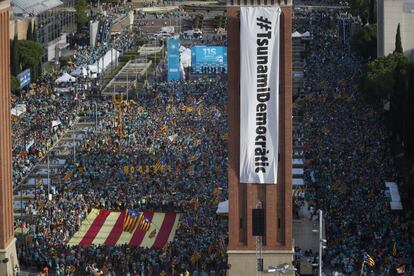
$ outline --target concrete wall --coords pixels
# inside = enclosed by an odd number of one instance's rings
[[[67,38],[67,34],[62,34],[59,38],[55,40],[48,44],[47,48],[46,46],[47,53],[47,57],[48,57],[47,61],[51,61],[61,56],[61,54],[57,48],[59,45],[63,45],[66,44]]]
[[[378,56],[385,56],[391,53],[395,50],[395,40],[398,24],[400,24],[402,45],[405,54],[411,58],[414,47],[414,0],[378,0]]]
[[[10,20],[10,39],[13,39],[15,34],[17,34],[19,40],[26,40],[27,36],[28,24],[29,26],[30,21],[32,21],[32,27],[35,20],[27,18],[29,19],[18,19]]]

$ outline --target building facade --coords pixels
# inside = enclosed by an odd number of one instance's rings
[[[257,240],[253,233],[253,211],[259,201],[264,211],[264,235],[262,239],[262,247],[261,253],[264,271],[270,266],[275,266],[286,263],[292,267],[293,255],[292,226],[292,76],[292,0],[228,0],[227,7],[228,25],[227,29],[228,39],[228,54],[229,134],[229,166],[228,170],[229,192],[229,231],[228,260],[230,268],[230,275],[257,275]],[[277,184],[250,184],[240,183],[240,87],[240,6],[259,6],[280,5],[282,12],[280,18],[280,50],[279,73],[279,155]],[[285,275],[294,275],[289,272]]]
[[[42,60],[43,62],[50,61],[60,57],[60,52],[68,46],[67,41],[67,34],[76,32],[74,0],[12,0],[13,15],[11,31],[11,40],[16,33],[18,39],[26,39],[29,23],[35,24],[37,29],[36,36],[37,42],[43,45],[45,51]]]
[[[11,137],[11,121],[10,110],[11,106],[10,77],[10,41],[9,37],[10,5],[10,0],[0,0],[0,55],[1,59],[0,66],[0,153],[0,275],[9,276],[13,275],[13,271],[18,264],[15,244],[13,215],[12,170]]]
[[[377,20],[378,24],[377,37],[377,48],[378,56],[385,56],[391,53],[395,50],[395,40],[398,24],[400,24],[401,39],[404,52],[413,62],[414,60],[414,0],[378,0],[377,5]]]

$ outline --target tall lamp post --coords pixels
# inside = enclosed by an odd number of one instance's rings
[[[311,231],[314,231],[312,232],[319,233],[319,258],[318,263],[319,261],[318,268],[318,276],[322,276],[322,257],[323,249],[325,249],[327,240],[325,239],[323,239],[323,214],[322,210],[319,209],[318,211],[319,215],[319,229],[315,229]]]

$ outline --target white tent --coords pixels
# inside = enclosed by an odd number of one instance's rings
[[[228,214],[229,210],[229,202],[227,199],[226,201],[220,202],[218,205],[217,209],[216,214],[223,215],[224,215]]]
[[[301,35],[303,36],[301,37],[311,37],[311,35],[309,31],[307,31]]]
[[[53,120],[52,123],[52,127],[59,126],[61,124],[61,120],[58,118],[57,120]]]
[[[86,77],[88,73],[87,74],[87,70],[84,66],[80,66],[78,67],[73,71],[71,73],[72,76],[81,76]]]
[[[386,194],[390,199],[390,206],[391,210],[402,210],[403,208],[399,192],[398,185],[394,182],[385,182],[386,190]]]
[[[11,115],[18,117],[19,117],[24,113],[26,112],[26,105],[24,104],[17,104],[15,108],[11,109]]]
[[[75,82],[76,80],[76,78],[67,73],[63,73],[63,75],[57,79],[56,79],[55,83],[56,82],[57,84],[62,83]]]
[[[297,31],[296,30],[293,34],[292,32],[292,38],[298,38],[302,37],[302,34]]]

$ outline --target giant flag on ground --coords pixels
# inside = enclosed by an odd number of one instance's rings
[[[178,224],[180,215],[175,213],[155,213],[151,211],[146,211],[142,213],[145,218],[151,222],[148,230],[141,227],[136,227],[132,232],[124,231],[124,222],[128,212],[113,212],[106,210],[93,209],[83,222],[80,228],[69,241],[67,245],[78,245],[82,246],[99,245],[118,245],[127,244],[132,247],[138,246],[148,248],[163,248],[166,244],[174,239],[175,234]]]

